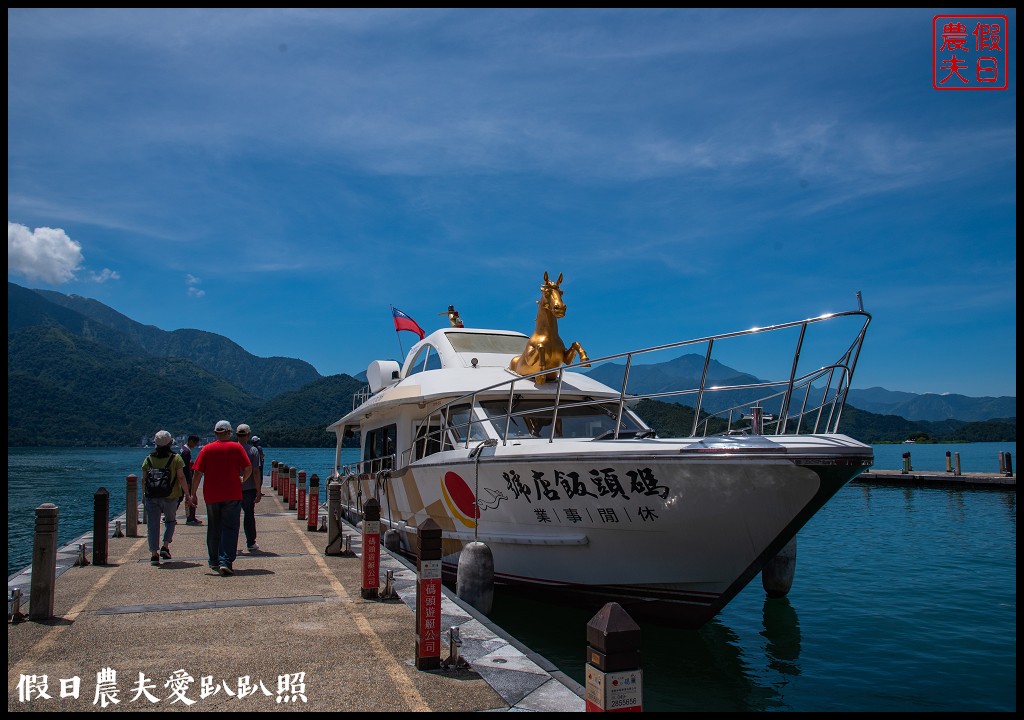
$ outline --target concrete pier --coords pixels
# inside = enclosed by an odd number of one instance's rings
[[[269,711],[282,709],[347,712],[584,711],[583,687],[524,647],[444,588],[441,613],[442,639],[456,626],[461,643],[457,653],[469,666],[425,671],[416,669],[415,572],[409,563],[380,547],[381,574],[392,571],[397,599],[361,599],[361,534],[345,522],[341,530],[351,541],[354,556],[324,554],[328,538],[288,511],[288,500],[268,492],[256,507],[259,551],[238,553],[233,576],[222,577],[207,566],[206,526],[185,525],[183,504],[171,549],[172,558],[152,567],[145,537],[108,538],[107,565],[73,566],[81,542],[92,548],[92,532],[59,549],[52,619],[8,624],[8,711],[146,710],[151,711]],[[30,587],[29,569],[9,579],[9,587]],[[442,640],[442,661],[450,655],[446,641]],[[206,520],[202,501],[198,517]]]
[[[988,473],[966,473],[958,474],[929,471],[919,472],[914,471],[904,472],[900,470],[874,470],[863,473],[854,479],[854,483],[871,483],[904,486],[943,487],[988,487],[997,489],[1016,490],[1016,477],[1012,475],[1003,475]]]

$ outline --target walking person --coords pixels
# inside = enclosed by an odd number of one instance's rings
[[[207,507],[207,548],[210,568],[224,576],[234,575],[233,563],[236,558],[242,499],[242,484],[250,475],[252,468],[248,455],[241,445],[231,440],[232,426],[227,420],[217,422],[214,429],[216,441],[203,446],[193,466],[194,474],[193,479],[197,487],[205,479],[203,486],[204,499]]]
[[[256,538],[255,504],[260,502],[263,496],[262,489],[263,480],[261,456],[261,449],[250,442],[251,430],[250,425],[242,423],[235,429],[236,441],[244,448],[250,461],[252,471],[249,477],[242,484],[242,509],[243,517],[242,522],[248,552],[252,553],[259,550]]]
[[[195,501],[191,504],[187,504],[186,517],[186,525],[201,525],[204,523],[196,517],[198,487],[193,481],[194,474],[193,469],[193,460],[192,451],[198,446],[200,439],[198,435],[190,434],[185,445],[182,448],[180,455],[184,463],[183,470],[187,482],[189,486],[189,496]]]
[[[155,451],[146,456],[142,464],[143,488],[147,521],[147,536],[152,565],[159,566],[162,559],[171,559],[170,547],[177,521],[176,514],[181,497],[185,497],[189,507],[194,507],[194,499],[189,492],[184,473],[182,457],[172,452],[172,436],[168,431],[160,430],[154,436]],[[159,545],[161,515],[164,519],[163,545]]]

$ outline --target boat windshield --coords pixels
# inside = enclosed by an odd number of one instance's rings
[[[598,403],[582,406],[561,406],[558,410],[554,438],[578,438],[583,439],[614,435],[618,408],[616,403]],[[513,403],[511,417],[508,421],[508,439],[523,438],[550,438],[553,413],[552,401],[543,400],[520,400]],[[504,400],[486,400],[479,403],[500,437],[504,433],[509,404]],[[634,435],[642,429],[629,412],[624,412],[619,430],[620,437]]]
[[[456,352],[467,352],[505,354],[515,355],[523,352],[525,337],[520,335],[508,335],[500,334],[447,332],[446,336]]]

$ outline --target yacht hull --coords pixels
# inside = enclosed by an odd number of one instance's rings
[[[417,527],[429,517],[441,527],[445,568],[454,573],[462,547],[473,540],[486,543],[494,556],[495,582],[574,597],[596,606],[615,600],[637,617],[683,627],[699,627],[725,606],[837,491],[872,463],[871,448],[842,435],[745,437],[676,441],[652,440],[532,444],[447,451],[419,461],[388,477],[348,476],[343,484],[343,504],[357,519],[363,502],[370,497],[379,498],[385,528],[397,530],[402,552],[415,554]]]

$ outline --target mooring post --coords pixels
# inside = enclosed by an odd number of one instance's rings
[[[282,463],[279,465],[278,474],[278,494],[285,504],[287,501],[288,468],[288,467]]]
[[[362,573],[361,596],[365,599],[374,599],[378,597],[379,591],[380,535],[380,504],[377,499],[372,498],[364,504],[364,515],[362,523]]]
[[[297,479],[297,469],[294,467],[289,467],[288,493],[287,497],[289,510],[296,510]]]
[[[961,470],[960,453],[956,452],[954,455],[954,476],[961,476]]]
[[[901,474],[906,474],[910,471],[911,467],[910,458],[910,453],[911,452],[907,451],[902,454],[902,467]]]
[[[131,474],[126,477],[126,535],[129,537],[138,537],[138,498],[137,494],[138,486],[138,476]]]
[[[946,472],[951,474],[952,470],[952,465],[951,454],[950,450],[945,452],[946,466]]]
[[[617,602],[609,602],[589,622],[586,629],[587,641],[587,661],[585,669],[586,712],[625,711],[642,711],[642,671],[640,667],[640,627]]]
[[[335,480],[328,484],[328,510],[327,514],[328,530],[328,544],[325,550],[326,555],[343,555],[343,549],[342,527],[340,521],[341,483]]]
[[[441,581],[441,563],[442,551],[440,526],[429,517],[417,527],[418,550],[416,604],[416,641],[415,646],[416,668],[420,670],[434,670],[440,667]]]
[[[1013,470],[1011,453],[1007,451],[1005,454],[1006,461],[1005,466],[1005,472],[1006,476],[1011,477],[1013,476]]]
[[[30,604],[29,619],[34,620],[46,620],[53,617],[56,574],[56,557],[58,526],[58,507],[51,503],[45,503],[37,507],[30,588]]]
[[[307,531],[316,531],[319,512],[319,476],[315,473],[310,476],[310,482],[307,515]]]
[[[1005,454],[1003,451],[999,451],[998,454],[999,474],[1005,474]]]
[[[278,487],[278,463],[277,459],[272,461],[271,484],[271,488],[276,491]]]
[[[297,512],[297,519],[302,520],[306,519],[306,471],[298,471],[298,485],[296,502]]]
[[[94,519],[93,542],[93,565],[106,565],[108,556],[109,518],[109,492],[102,486],[94,495]]]

